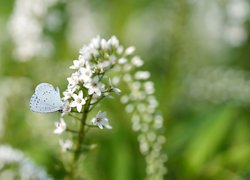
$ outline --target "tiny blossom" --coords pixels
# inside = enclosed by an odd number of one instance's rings
[[[148,123],[143,123],[141,126],[141,131],[145,133],[149,130],[149,126]]]
[[[91,58],[91,49],[88,47],[84,47],[79,50],[81,51],[79,51],[82,56],[81,57],[87,61],[89,61]]]
[[[106,117],[106,112],[102,112],[100,111],[92,120],[93,125],[97,125],[100,129],[106,128],[108,129],[112,129],[112,128],[109,124],[108,119]]]
[[[119,43],[118,39],[114,36],[112,36],[108,42],[109,44],[115,48],[118,48],[119,47]]]
[[[116,55],[111,55],[109,58],[109,60],[111,64],[116,64],[114,63],[118,60],[117,59]]]
[[[120,78],[116,76],[117,77],[113,77],[112,79],[112,83],[116,85],[120,82]]]
[[[59,143],[63,152],[65,152],[71,149],[73,145],[73,144],[71,140],[67,139],[68,140],[59,140]]]
[[[101,48],[105,50],[107,50],[109,47],[109,45],[105,39],[102,39],[101,42]]]
[[[144,64],[143,61],[139,58],[141,57],[136,56],[134,57],[133,57],[131,61],[133,65],[135,65],[136,67],[140,67]]]
[[[139,123],[140,119],[140,116],[136,114],[133,114],[132,118],[131,119],[133,123]]]
[[[140,103],[140,105],[139,103],[137,107],[138,111],[143,112],[147,111],[146,110],[146,107],[144,103]]]
[[[70,76],[72,77],[67,78],[68,82],[68,88],[72,90],[73,91],[74,91],[79,88],[78,81],[79,83],[79,77],[77,72],[75,73],[74,73]]]
[[[126,73],[123,78],[124,81],[126,82],[130,82],[132,79],[131,75],[127,73]]]
[[[79,55],[79,57],[78,58],[81,63],[81,65],[83,65],[84,66],[88,61],[85,57],[84,55]],[[80,67],[80,66],[79,66]],[[81,67],[82,67],[82,66]]]
[[[149,96],[147,100],[149,104],[150,107],[156,108],[158,106],[158,102],[154,96]]]
[[[55,134],[59,134],[63,133],[66,129],[67,125],[66,127],[66,122],[65,124],[63,117],[62,119],[61,117],[60,122],[55,122],[56,129],[54,131]]]
[[[84,62],[80,60],[74,60],[73,63],[73,65],[68,68],[72,69],[78,69],[84,65]]]
[[[131,84],[132,90],[138,91],[139,90],[141,86],[141,82],[139,81],[135,81]]]
[[[126,95],[123,95],[120,100],[122,101],[120,102],[124,104],[128,103],[129,99],[130,98]]]
[[[121,70],[121,66],[116,66],[112,69],[116,72],[120,72]]]
[[[92,44],[94,48],[99,49],[100,47],[100,45],[101,41],[100,36],[96,36],[98,37],[92,39],[91,44]]]
[[[120,45],[117,49],[117,53],[120,54],[122,54],[124,50],[125,49],[121,46]]]
[[[107,68],[110,67],[111,63],[110,61],[109,61],[104,61],[97,64],[98,69],[102,70],[100,71],[103,72],[105,71],[103,70]]]
[[[131,70],[132,69],[132,65],[130,64],[125,64],[123,69],[124,69],[125,72],[127,72]]]
[[[140,80],[145,80],[149,78],[150,77],[150,73],[147,71],[139,71],[135,73],[135,79]]]
[[[113,86],[111,79],[109,79],[109,84],[110,88],[114,93],[119,94],[121,93],[121,90]]]
[[[89,95],[96,94],[97,96],[101,96],[101,93],[104,88],[103,84],[99,81],[99,77],[97,76],[95,76],[91,81],[86,83],[84,86],[88,89],[88,93]]]
[[[79,76],[79,80],[85,82],[85,83],[91,81],[92,74],[93,74],[91,69],[90,66],[87,66],[79,69],[80,75]]]
[[[74,93],[75,92],[71,89],[68,89],[63,92],[64,97],[62,99],[65,101],[71,98]]]
[[[130,55],[134,53],[135,49],[135,47],[131,46],[132,47],[128,47],[125,51],[125,54],[128,55]]]
[[[156,129],[162,128],[163,124],[163,118],[159,115],[155,117],[154,125]]]
[[[83,97],[83,92],[81,91],[79,91],[78,95],[74,94],[72,96],[74,99],[73,103],[72,101],[70,105],[72,107],[76,107],[78,112],[81,112],[82,107],[86,102],[84,98]]]
[[[69,101],[65,101],[63,107],[62,111],[62,115],[60,116],[63,116],[68,113],[71,112],[71,107]]]
[[[120,58],[118,61],[119,64],[123,64],[127,63],[128,60],[125,58]]]
[[[147,135],[148,139],[152,142],[154,142],[157,136],[156,135],[154,132],[149,132]]]
[[[153,82],[149,81],[148,81],[144,83],[144,88],[146,93],[149,94],[153,94],[154,92],[155,91]]]
[[[140,149],[143,154],[146,154],[148,152],[149,148],[147,143],[145,142],[140,144]]]
[[[132,129],[135,131],[139,131],[141,128],[141,124],[136,122],[137,123],[133,123],[132,125]]]

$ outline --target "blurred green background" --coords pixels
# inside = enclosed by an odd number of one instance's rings
[[[41,82],[49,82],[63,90],[67,87],[67,78],[71,72],[68,68],[74,59],[78,59],[78,50],[92,38],[99,34],[107,38],[115,34],[124,46],[135,45],[137,52],[145,61],[144,69],[151,71],[151,79],[155,82],[156,96],[159,101],[159,106],[164,118],[164,131],[167,141],[165,148],[168,158],[166,165],[168,170],[165,179],[177,180],[190,179],[250,179],[250,73],[250,43],[249,39],[250,29],[250,2],[246,0],[178,0],[157,0],[153,1],[145,0],[110,1],[100,0],[85,1],[75,0],[69,1],[35,0],[12,0],[8,1],[0,0],[0,144],[7,144],[22,151],[36,163],[44,168],[53,178],[58,179],[62,178],[64,172],[60,160],[61,156],[58,141],[59,137],[53,134],[54,122],[59,119],[59,114],[36,114],[29,111],[29,100],[36,85]],[[84,162],[84,173],[88,179],[117,180],[142,179],[145,175],[145,163],[143,157],[139,152],[136,133],[132,132],[130,119],[120,102],[119,96],[112,100],[105,100],[99,108],[107,111],[113,131],[94,131],[89,134],[89,141],[99,145],[96,149],[90,152]]]

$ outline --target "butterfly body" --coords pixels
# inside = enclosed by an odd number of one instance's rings
[[[47,113],[59,111],[62,111],[64,103],[62,101],[60,97],[60,93],[58,88],[55,89],[51,84],[47,83],[41,83],[36,87],[35,92],[32,96],[30,100],[30,107],[31,111],[41,113]]]

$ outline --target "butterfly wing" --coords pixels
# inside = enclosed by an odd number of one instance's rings
[[[63,102],[62,102],[60,97],[59,90],[55,90],[53,86],[51,84],[45,83],[41,83],[36,87],[35,92],[32,96],[30,102],[30,107],[31,111],[43,113],[54,112],[61,110],[62,110],[63,106]]]

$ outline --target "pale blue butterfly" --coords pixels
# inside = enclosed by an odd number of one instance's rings
[[[36,87],[35,92],[32,96],[30,100],[30,107],[31,111],[41,113],[46,113],[59,111],[60,113],[63,109],[64,104],[61,99],[60,96],[59,88],[57,86],[56,90],[51,84],[47,83],[41,83]]]

